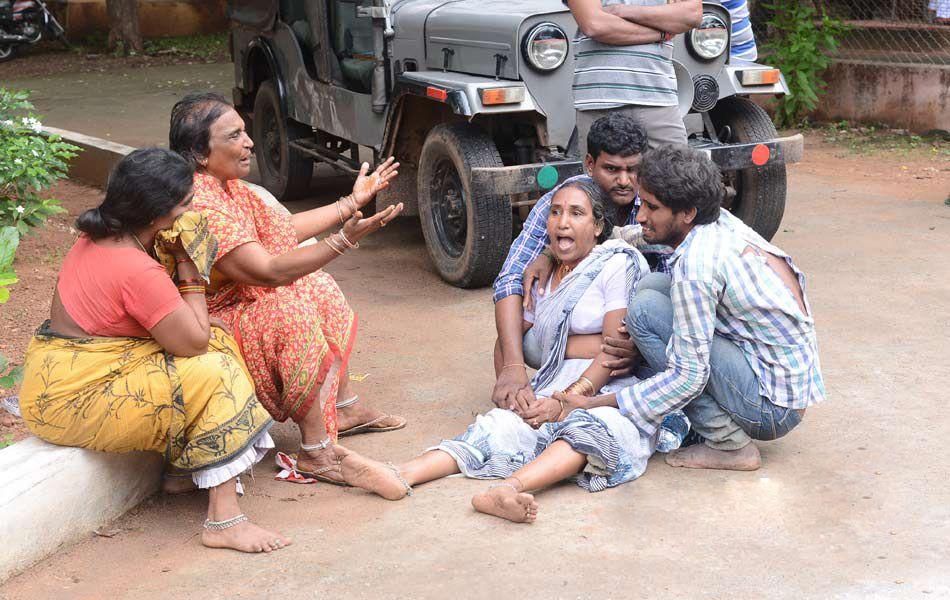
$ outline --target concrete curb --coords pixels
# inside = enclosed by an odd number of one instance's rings
[[[157,491],[160,484],[163,460],[160,454],[140,452],[125,454],[112,454],[52,445],[36,438],[29,438],[0,451],[0,538],[3,542],[3,550],[0,554],[0,583],[66,546],[91,535],[94,529],[115,519]]]
[[[111,170],[116,163],[136,148],[74,132],[51,127],[43,127],[46,133],[60,136],[63,140],[80,147],[83,151],[70,161],[69,177],[101,188],[105,187]]]

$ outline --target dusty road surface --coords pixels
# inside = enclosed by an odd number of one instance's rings
[[[205,495],[154,498],[109,527],[120,530],[114,538],[93,537],[64,551],[0,587],[3,600],[70,599],[262,598],[950,598],[950,458],[944,447],[950,433],[946,404],[950,387],[950,207],[946,206],[950,177],[946,161],[892,157],[859,158],[809,140],[804,163],[791,167],[789,207],[775,242],[792,254],[808,276],[807,290],[815,312],[829,397],[785,440],[761,444],[764,466],[753,474],[674,470],[655,455],[641,480],[594,495],[567,483],[539,493],[540,515],[535,525],[515,525],[473,512],[468,499],[487,484],[455,477],[418,487],[413,497],[390,503],[357,490],[276,482],[270,460],[257,467],[242,506],[257,522],[290,535],[296,544],[275,554],[251,556],[203,549],[198,540]],[[364,397],[411,420],[405,431],[344,439],[345,444],[368,455],[398,462],[459,431],[489,405],[493,324],[490,290],[460,291],[441,282],[430,265],[416,221],[405,218],[329,267],[361,318],[352,372],[369,375],[354,387]],[[294,449],[295,429],[281,424],[274,436],[283,450]]]

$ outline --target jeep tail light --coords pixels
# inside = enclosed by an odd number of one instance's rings
[[[525,36],[522,45],[522,54],[529,65],[537,70],[546,71],[555,70],[563,64],[568,54],[569,48],[569,40],[564,30],[554,23],[546,22],[534,26]]]
[[[525,99],[525,88],[522,86],[508,86],[510,87],[486,88],[479,89],[480,98],[483,105],[494,105],[520,103]]]
[[[780,69],[754,69],[748,70],[738,71],[737,75],[740,83],[747,86],[766,85],[773,85],[780,81]]]

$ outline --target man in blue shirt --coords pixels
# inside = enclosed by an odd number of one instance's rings
[[[525,277],[529,289],[525,289],[523,278],[526,270],[548,245],[546,223],[550,209],[551,199],[559,187],[547,193],[536,203],[525,222],[521,232],[512,245],[507,258],[494,284],[495,317],[498,336],[496,352],[496,382],[492,395],[493,401],[497,406],[514,410],[521,414],[535,399],[526,370],[522,344],[524,298],[530,296],[531,277]],[[630,118],[617,113],[611,113],[592,123],[587,140],[587,153],[584,163],[586,173],[567,180],[585,179],[591,180],[607,192],[617,209],[614,222],[618,224],[635,223],[638,187],[637,176],[641,155],[647,148],[647,136],[643,128]],[[615,369],[629,368],[632,342],[627,346],[617,348],[614,352],[621,359],[608,366]]]

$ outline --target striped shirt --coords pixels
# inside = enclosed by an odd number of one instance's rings
[[[540,198],[532,209],[524,223],[522,230],[512,244],[503,266],[494,282],[493,302],[497,302],[511,295],[524,296],[523,275],[525,270],[540,254],[548,244],[547,221],[553,196],[566,183],[577,180],[593,181],[588,175],[577,175],[566,180]],[[641,236],[638,244],[631,240],[624,240],[642,250],[655,271],[668,272],[667,261],[669,247],[645,246]],[[640,202],[638,195],[634,201],[634,207],[626,221],[627,225],[634,223]]]
[[[573,86],[575,110],[596,110],[614,108],[626,105],[663,106],[674,106],[678,104],[676,78],[672,62],[673,42],[621,46],[607,45],[586,36],[578,29],[573,44],[575,63]],[[603,5],[621,4],[642,6],[665,5],[668,0],[602,0]]]
[[[804,295],[804,276],[794,265],[788,255],[762,238],[729,212],[723,210],[717,222],[694,227],[671,257],[672,277],[673,332],[667,348],[667,370],[617,392],[617,401],[621,411],[646,432],[653,432],[660,424],[664,415],[683,406],[703,391],[709,376],[710,349],[714,334],[730,340],[743,350],[759,381],[761,395],[776,405],[801,410],[824,399],[825,393],[819,362],[817,342],[810,305]],[[747,252],[750,246],[785,259],[798,279],[807,313],[803,314],[795,298],[776,273],[757,254]]]
[[[721,0],[721,5],[729,11],[732,23],[731,28],[731,35],[730,58],[751,61],[757,60],[757,48],[753,32],[747,0]]]

